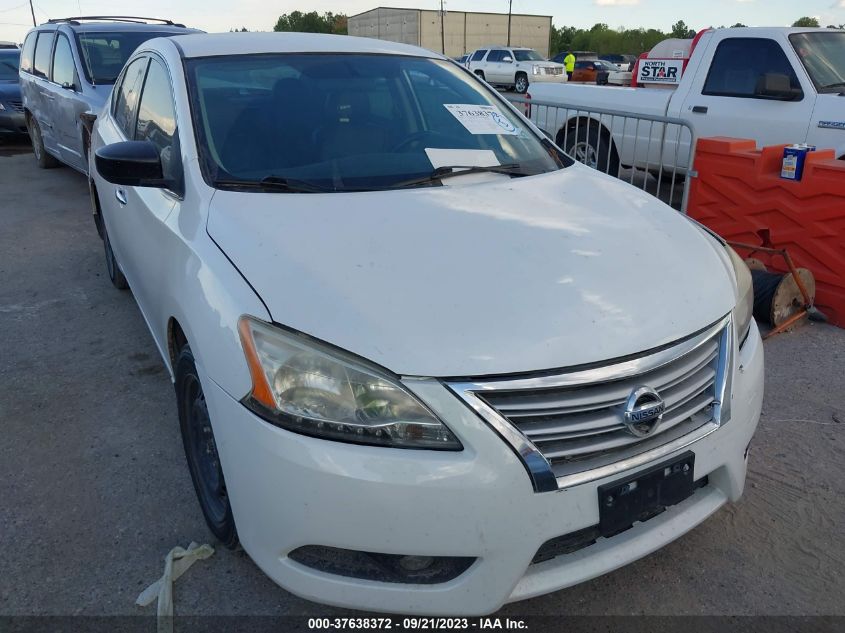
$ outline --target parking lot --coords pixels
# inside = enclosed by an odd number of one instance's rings
[[[185,465],[171,383],[131,294],[113,289],[104,271],[102,245],[93,226],[85,177],[70,169],[39,170],[25,142],[0,145],[0,331],[2,335],[0,366],[0,552],[0,615],[111,615],[154,614],[133,604],[138,593],[161,574],[163,556],[174,546],[210,540]],[[782,615],[845,614],[845,542],[839,536],[845,513],[845,330],[823,325],[809,325],[766,342],[766,400],[751,453],[745,495],[672,545],[614,573],[554,594],[505,607],[500,615],[554,614],[753,614]],[[243,552],[219,548],[213,557],[194,566],[175,586],[176,614],[336,615],[342,612],[297,598],[271,582]]]

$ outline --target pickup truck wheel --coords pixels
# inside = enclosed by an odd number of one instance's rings
[[[33,153],[40,168],[45,169],[55,168],[59,165],[59,161],[47,152],[43,144],[43,140],[40,127],[34,117],[28,115],[27,120],[27,127],[29,135],[31,139],[33,149]]]
[[[225,547],[232,549],[238,545],[238,537],[206,401],[190,347],[185,344],[179,353],[175,368],[175,386],[181,434],[189,470],[202,511],[209,529]]]
[[[529,84],[527,76],[525,73],[518,73],[515,78],[515,91],[520,94],[524,94],[527,92]]]
[[[602,134],[597,126],[593,125],[588,128],[584,126],[576,134],[572,130],[566,140],[566,152],[576,160],[602,172],[617,176],[619,171],[620,164],[618,155],[606,136]]]

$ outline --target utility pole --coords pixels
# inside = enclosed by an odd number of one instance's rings
[[[509,0],[508,22],[507,39],[507,46],[510,47],[511,45],[511,25],[512,3],[513,0]]]
[[[36,20],[34,12],[33,4],[32,0],[29,0],[29,4],[30,6],[33,24],[33,26],[37,26]]]
[[[444,0],[440,0],[440,8],[441,30],[441,42],[442,54],[445,55],[445,17]]]

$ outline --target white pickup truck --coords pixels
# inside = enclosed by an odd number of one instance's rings
[[[758,28],[709,29],[687,44],[687,51],[677,50],[665,57],[666,67],[659,78],[666,83],[624,88],[568,84],[531,86],[532,120],[572,156],[596,168],[616,175],[620,166],[655,170],[686,172],[690,156],[690,144],[694,138],[713,136],[752,138],[760,145],[806,143],[835,150],[837,158],[845,159],[845,31],[836,29]],[[691,128],[651,121],[647,117],[668,117],[685,122]],[[630,116],[609,116],[606,111],[624,112]],[[543,102],[558,107],[542,107]]]

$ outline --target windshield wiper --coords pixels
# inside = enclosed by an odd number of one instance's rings
[[[821,86],[819,89],[820,92],[825,90],[832,89],[841,88],[845,87],[845,82],[836,82],[827,85]]]
[[[444,166],[438,167],[426,176],[400,182],[395,184],[390,188],[401,188],[418,186],[458,176],[474,173],[498,173],[517,177],[531,175],[524,172],[517,171],[521,165],[515,163],[492,166],[470,166],[462,165]]]
[[[218,179],[213,182],[213,186],[217,188],[228,189],[254,189],[267,192],[292,193],[318,193],[328,191],[328,190],[307,182],[299,180],[274,176],[269,176],[257,181],[235,180]]]

